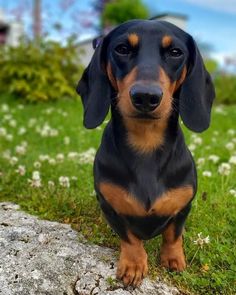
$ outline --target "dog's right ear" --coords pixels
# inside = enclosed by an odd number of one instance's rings
[[[103,122],[109,110],[112,92],[112,88],[106,73],[106,50],[105,39],[102,39],[96,48],[94,54],[90,63],[83,73],[82,77],[79,82],[77,88],[77,93],[81,96],[83,104],[84,110],[84,118],[83,122],[85,127],[89,129],[95,128]]]

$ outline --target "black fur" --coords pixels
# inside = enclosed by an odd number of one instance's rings
[[[84,125],[88,128],[93,128],[101,124],[108,112],[110,105],[112,115],[110,121],[106,127],[103,135],[101,144],[95,158],[94,171],[95,187],[101,207],[109,223],[122,239],[127,240],[127,231],[131,230],[139,239],[149,239],[162,232],[165,227],[171,222],[175,223],[176,237],[180,234],[186,218],[190,210],[191,201],[175,216],[151,216],[147,217],[125,216],[117,213],[103,197],[99,189],[99,184],[104,181],[118,185],[131,192],[143,205],[147,210],[159,196],[168,190],[188,185],[192,187],[195,195],[197,188],[197,181],[195,165],[191,155],[185,144],[184,138],[178,120],[180,115],[185,125],[193,131],[200,132],[208,128],[210,121],[210,113],[213,100],[215,95],[213,86],[209,75],[205,69],[203,62],[197,47],[192,37],[175,26],[166,22],[134,20],[121,25],[108,34],[97,47],[91,62],[85,71],[78,85],[78,92],[82,97],[84,108]],[[158,80],[158,68],[162,67],[167,74],[171,81],[176,81],[180,78],[183,68],[187,66],[187,75],[183,83],[173,96],[173,109],[168,121],[168,125],[165,131],[165,140],[163,146],[148,154],[139,153],[127,144],[127,131],[121,113],[117,110],[116,99],[117,92],[112,86],[107,76],[106,69],[108,62],[111,64],[113,73],[116,79],[121,80],[136,66],[138,66],[138,74],[137,79],[148,81]],[[114,48],[121,42],[128,38],[126,34],[135,32],[142,37],[138,47],[132,58],[122,57],[118,58],[114,52]],[[181,48],[183,56],[177,59],[170,59],[167,53],[161,46],[161,40],[166,33],[172,37],[175,47]]]

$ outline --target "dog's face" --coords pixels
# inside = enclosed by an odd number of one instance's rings
[[[122,117],[137,120],[158,120],[169,117],[172,111],[179,111],[185,124],[194,131],[202,131],[208,127],[210,119],[210,111],[214,95],[214,89],[209,75],[205,69],[200,54],[192,37],[175,26],[165,22],[136,20],[122,24],[106,36],[97,47],[92,60],[79,83],[78,90],[82,97],[85,110],[84,122],[86,127],[91,128],[95,127],[102,122],[108,111],[111,101],[115,104]]]

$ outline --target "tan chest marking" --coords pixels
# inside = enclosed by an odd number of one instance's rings
[[[101,193],[106,200],[111,206],[118,214],[126,215],[137,216],[143,217],[153,215],[168,216],[175,215],[182,209],[183,209],[192,198],[193,196],[193,191],[192,187],[188,186],[172,189],[166,192],[160,197],[158,198],[149,210],[146,210],[142,204],[131,194],[127,191],[121,187],[113,184],[102,182],[99,187]]]

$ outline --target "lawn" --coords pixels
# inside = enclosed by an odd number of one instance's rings
[[[54,220],[72,224],[74,228],[80,231],[92,242],[118,249],[118,239],[105,222],[96,201],[93,188],[92,165],[95,151],[99,144],[104,125],[91,131],[83,128],[82,123],[82,110],[80,101],[62,100],[52,103],[31,104],[27,105],[11,98],[0,97],[0,201],[12,201],[21,205],[23,209],[44,219]],[[194,134],[185,129],[186,140],[193,153],[197,164],[199,177],[199,189],[186,225],[185,240],[185,248],[189,268],[181,274],[172,273],[162,270],[158,267],[158,252],[160,241],[159,237],[147,242],[146,247],[149,254],[150,270],[151,277],[157,275],[173,283],[187,294],[236,294],[236,245],[236,155],[236,106],[216,106],[213,111],[212,124],[210,129],[202,134]]]

